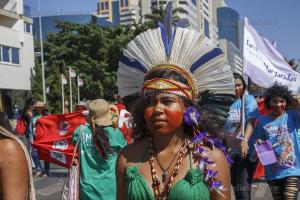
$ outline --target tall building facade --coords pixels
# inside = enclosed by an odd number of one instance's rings
[[[188,19],[189,21],[190,28],[204,33],[208,37],[212,39],[217,44],[218,35],[217,34],[218,30],[216,25],[212,23],[212,2],[215,0],[99,0],[97,9],[97,13],[98,17],[103,18],[109,20],[114,24],[129,24],[136,23],[145,22],[144,15],[152,13],[152,8],[159,9],[160,5],[165,7],[169,1],[173,1],[173,8],[181,8],[182,10],[175,13],[178,17]]]
[[[225,57],[227,62],[231,67],[232,72],[241,74],[242,76],[243,72],[243,56],[241,50],[236,47],[231,41],[224,39],[219,39],[219,46],[225,54]]]
[[[228,7],[218,7],[216,13],[217,11],[217,24],[219,31],[218,30],[219,38],[221,39],[225,39],[232,42],[237,48],[240,48],[240,43],[241,39],[240,34],[240,20],[239,13],[233,9]]]
[[[160,5],[163,5],[163,7],[170,1],[174,2],[173,3],[172,5],[174,9],[179,8],[180,8],[184,11],[182,12],[178,11],[174,14],[176,15],[180,18],[185,18],[189,20],[189,23],[190,27],[196,30],[199,29],[198,25],[199,27],[198,18],[199,20],[198,11],[198,4],[197,0],[163,0],[165,1],[159,0],[149,0],[150,4],[150,8],[152,7],[158,9]],[[149,13],[151,13],[151,8],[150,11]]]
[[[0,110],[5,110],[5,107],[10,107],[12,103],[11,96],[14,91],[19,90],[26,91],[31,90],[31,83],[34,64],[34,46],[32,30],[32,19],[28,17],[28,12],[30,12],[30,8],[23,5],[23,0],[1,0],[0,3],[0,97]]]
[[[206,36],[207,37],[217,44],[218,44],[218,30],[217,26],[213,23],[213,12],[212,14],[213,6],[213,1],[215,0],[198,0],[199,4],[198,5],[198,10],[199,26],[198,30],[203,32]]]
[[[57,15],[52,16],[42,16],[41,18],[42,36],[44,41],[50,33],[54,33],[59,31],[59,30],[56,26],[57,21],[66,21],[81,24],[85,24],[90,22],[91,20],[91,15]],[[40,40],[40,34],[39,17],[34,17],[33,20],[33,27],[34,39],[36,40]]]
[[[212,0],[212,22],[217,26],[218,30],[218,35],[219,39],[218,42],[220,47],[224,52],[227,63],[231,66],[231,70],[236,73],[243,74],[243,57],[240,44],[241,38],[239,22],[240,21],[238,12],[230,8],[225,4],[224,0]]]
[[[141,21],[141,6],[142,2],[139,0],[99,0],[98,4],[97,5],[97,11],[94,15],[100,18],[103,18],[107,20],[112,22],[114,25],[121,24],[130,24]]]

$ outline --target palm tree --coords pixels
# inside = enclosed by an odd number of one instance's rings
[[[164,7],[162,3],[160,3],[159,2],[158,7],[159,8],[151,6],[153,7],[151,7],[152,12],[153,13],[144,15],[145,20],[152,23],[156,24],[160,21],[164,21],[165,16],[165,12]],[[181,13],[188,14],[188,12],[182,8],[181,7],[177,7],[179,8],[172,9],[172,18],[174,26],[177,22],[178,22],[180,18],[178,17],[177,13]]]

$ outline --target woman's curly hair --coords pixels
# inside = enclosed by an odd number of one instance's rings
[[[271,108],[270,103],[271,99],[275,97],[281,97],[285,99],[286,100],[287,108],[290,108],[292,106],[293,98],[290,92],[286,86],[278,85],[280,84],[275,83],[273,86],[267,89],[264,96],[265,98],[264,103],[265,101],[265,106],[268,110],[269,109]]]
[[[147,99],[150,96],[145,95],[141,95],[139,98],[131,108],[133,129],[133,139],[138,140],[148,136],[149,134],[149,130],[146,122],[144,116],[144,112],[147,105]],[[220,125],[218,121],[211,115],[203,110],[197,104],[197,103],[183,97],[181,97],[183,100],[185,108],[186,107],[192,106],[196,107],[201,115],[198,125],[197,129],[201,131],[205,131],[209,132],[213,136],[217,136],[220,130]],[[150,80],[156,78],[168,78],[182,83],[188,85],[188,82],[182,74],[166,69],[158,69],[160,70],[154,71],[146,76],[144,80]],[[184,125],[184,131],[189,137],[193,137],[193,127],[191,126]],[[151,96],[158,94],[156,93],[152,93]]]

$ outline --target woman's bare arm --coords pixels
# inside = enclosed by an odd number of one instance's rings
[[[123,151],[121,151],[118,156],[116,163],[115,171],[116,175],[117,194],[117,200],[121,200],[125,199],[125,189],[126,185],[125,176],[125,171],[127,167],[127,163],[123,153]]]
[[[211,200],[230,200],[231,198],[231,183],[230,168],[228,163],[224,154],[221,150],[217,149],[213,149],[215,150],[209,151],[209,159],[210,161],[214,161],[216,162],[212,165],[208,165],[208,168],[213,170],[218,171],[217,179],[222,182],[224,189],[225,190],[221,191],[221,194],[216,191],[211,191],[210,196],[211,194]]]
[[[28,187],[29,181],[29,173],[28,164],[24,152],[18,143],[10,139],[0,139],[0,180],[2,188],[2,199],[5,200],[18,199],[22,200],[27,198]]]

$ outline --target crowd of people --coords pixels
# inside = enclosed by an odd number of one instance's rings
[[[86,118],[86,122],[75,129],[72,138],[73,144],[78,147],[79,172],[79,200],[114,199],[150,200],[159,199],[172,199],[231,200],[231,187],[237,200],[250,200],[253,175],[261,158],[256,147],[267,142],[271,147],[271,151],[275,156],[275,161],[265,166],[265,179],[269,185],[274,199],[297,199],[300,186],[300,101],[292,96],[287,87],[276,84],[267,89],[263,97],[258,99],[247,92],[246,82],[241,74],[233,73],[228,65],[224,63],[220,53],[214,45],[206,41],[197,32],[184,28],[183,21],[172,28],[172,20],[167,20],[161,27],[144,32],[129,43],[120,62],[118,74],[118,87],[120,95],[117,103],[109,102],[103,99],[95,99],[88,102],[78,102],[75,110],[82,113]],[[43,102],[29,98],[18,118],[15,129],[12,128],[5,113],[0,112],[0,199],[35,199],[33,184],[31,159],[35,167],[34,177],[49,176],[49,162],[44,161],[44,168],[41,164],[37,149],[33,147],[36,131],[36,123],[38,119],[50,114]],[[131,115],[125,129],[118,119],[126,115]],[[264,105],[264,113],[257,104]]]

